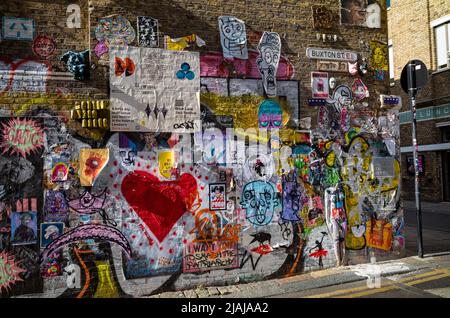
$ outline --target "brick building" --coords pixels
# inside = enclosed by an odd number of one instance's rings
[[[185,0],[163,1],[137,0],[7,0],[0,3],[2,34],[0,45],[0,94],[2,149],[0,171],[0,265],[10,261],[17,265],[0,287],[0,296],[27,294],[68,297],[108,297],[137,296],[203,285],[221,285],[287,276],[328,267],[401,257],[405,253],[402,205],[400,201],[400,170],[397,111],[379,107],[380,94],[389,94],[387,16],[384,1],[321,0],[308,1],[286,0]],[[262,135],[243,134],[245,147],[253,140],[268,144],[263,134],[266,125],[283,129],[270,131],[272,154],[255,157],[250,151],[223,166],[213,162],[183,162],[174,154],[183,137],[190,141],[194,121],[173,121],[172,130],[142,132],[150,120],[191,118],[196,112],[205,127],[234,128],[233,142],[239,139],[236,130],[257,128]],[[136,31],[138,17],[147,17],[146,32],[158,31],[147,39],[155,48],[143,46]],[[219,21],[240,32],[245,23],[246,38],[221,41],[227,29],[219,29]],[[161,84],[171,88],[176,99],[169,106],[159,103]],[[280,63],[262,62],[264,44]],[[25,130],[32,133],[32,143],[16,145]],[[198,105],[175,117],[175,111],[196,100]],[[275,84],[271,67],[278,67],[275,94],[271,89]],[[215,152],[204,139],[201,151]],[[31,237],[13,235],[19,227]],[[129,104],[140,110],[134,118],[130,113]],[[150,26],[152,17],[158,20],[158,30]],[[24,224],[34,225],[35,239]],[[130,123],[124,130],[108,128]],[[286,153],[290,160],[280,160]]]
[[[421,181],[421,189],[422,199],[428,201],[450,201],[450,145],[449,140],[450,124],[450,4],[444,0],[425,0],[421,1],[405,0],[391,0],[388,10],[389,42],[391,58],[391,93],[401,95],[403,99],[402,115],[400,115],[401,125],[402,169],[403,193],[405,199],[414,199],[414,174],[407,169],[412,167],[411,128],[408,98],[401,88],[399,79],[403,68],[409,60],[416,59],[423,60],[429,71],[429,78],[428,85],[420,91],[417,97],[418,142],[423,168],[423,175]]]

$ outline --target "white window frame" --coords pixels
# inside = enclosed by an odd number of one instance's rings
[[[390,80],[392,83],[395,79],[395,75],[394,60],[394,52],[393,43],[392,39],[389,39],[388,41],[388,45],[389,63],[389,72]]]
[[[436,70],[439,71],[443,70],[448,69],[450,68],[450,14],[447,15],[442,17],[431,22],[430,25],[433,30],[433,35],[435,44],[435,48],[434,52],[436,55]],[[443,66],[444,64],[439,65],[438,58],[438,48],[437,43],[436,32],[437,28],[442,26],[446,24],[445,31],[446,48],[447,54],[447,62],[446,66]]]

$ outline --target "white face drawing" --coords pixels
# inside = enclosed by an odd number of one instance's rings
[[[257,60],[257,64],[260,72],[262,76],[264,88],[266,93],[270,98],[276,96],[276,76],[281,53],[281,40],[278,34],[274,32],[264,32],[259,44],[258,49],[260,54]]]
[[[225,59],[226,58],[232,58],[247,59],[248,55],[246,42],[247,42],[245,25],[244,21],[243,21],[231,16],[220,16],[219,19],[219,26],[221,42]]]

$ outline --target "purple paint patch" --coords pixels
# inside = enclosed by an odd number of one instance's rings
[[[95,49],[96,56],[100,58],[101,56],[109,51],[109,49],[105,42],[103,41],[99,41],[95,47],[94,51]]]

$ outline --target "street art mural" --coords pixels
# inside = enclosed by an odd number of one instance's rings
[[[248,48],[245,22],[235,16],[220,16],[215,45],[195,51],[207,45],[193,30],[186,30],[187,36],[173,39],[165,35],[165,49],[159,49],[159,31],[168,21],[156,16],[138,16],[136,33],[130,21],[121,16],[98,17],[98,25],[92,27],[94,37],[91,47],[63,53],[61,59],[77,80],[85,80],[102,72],[108,85],[103,95],[95,91],[89,95],[59,92],[54,96],[49,96],[47,78],[51,73],[56,44],[47,36],[34,37],[33,53],[42,60],[28,58],[0,59],[0,102],[5,108],[0,119],[0,297],[33,294],[80,298],[131,297],[218,283],[210,278],[219,276],[221,284],[285,277],[304,272],[348,264],[374,254],[378,258],[403,254],[405,244],[403,211],[400,199],[400,155],[398,107],[378,107],[371,102],[374,96],[371,79],[341,78],[348,70],[348,62],[311,61],[312,70],[295,69],[288,56],[299,65],[297,53],[289,52],[288,37],[270,31],[252,30]],[[358,5],[366,13],[375,14],[372,18],[345,15],[360,2],[342,0],[342,23],[376,28],[376,6],[364,0]],[[313,9],[314,25],[317,29],[327,28],[336,21],[323,6]],[[378,42],[371,50],[371,65],[383,72],[386,63],[384,47]],[[27,100],[16,108],[6,106],[15,93],[23,93]],[[89,50],[105,60],[94,67],[89,58]],[[313,84],[300,86],[299,79],[311,77]],[[308,117],[303,117],[303,105],[307,105]],[[73,86],[90,84],[72,80]],[[311,89],[304,97],[300,90]]]

